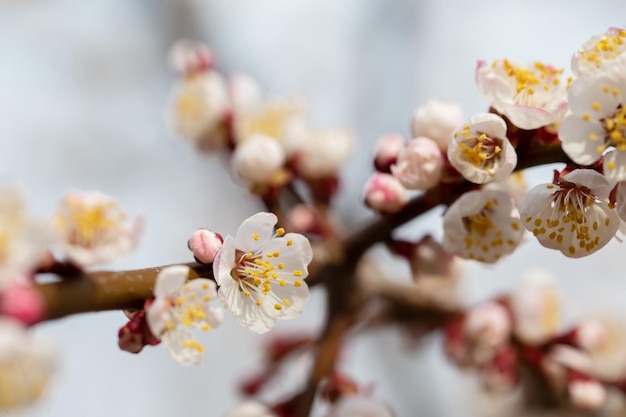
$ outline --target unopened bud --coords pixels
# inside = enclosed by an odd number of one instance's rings
[[[32,284],[22,283],[12,283],[4,289],[0,295],[0,316],[5,316],[10,317],[27,325],[31,325],[36,323],[42,319],[45,312],[45,303],[40,293]]]
[[[607,396],[607,392],[604,386],[596,380],[574,380],[569,383],[568,390],[569,396],[572,403],[575,407],[585,410],[594,410],[599,408],[605,403]]]
[[[426,190],[436,185],[441,179],[444,162],[443,156],[436,142],[426,137],[419,137],[410,141],[404,149],[399,153],[396,163],[391,166],[391,171],[395,177],[399,179],[403,186],[409,189],[422,190]]]
[[[168,58],[170,66],[176,71],[187,75],[208,70],[213,66],[214,59],[212,50],[206,45],[200,42],[184,39],[176,42],[171,48],[169,52]]]
[[[256,134],[238,145],[234,153],[232,161],[234,169],[241,178],[254,184],[271,184],[283,166],[286,158],[285,153],[283,149],[276,139],[266,135],[260,134]]]
[[[397,178],[389,174],[375,172],[369,179],[365,186],[365,203],[371,208],[382,213],[395,213],[404,207],[408,201],[406,189],[402,185]]]
[[[376,169],[381,172],[389,173],[391,165],[395,163],[401,150],[405,147],[405,139],[401,133],[388,133],[379,138],[375,149],[374,164]]]
[[[201,263],[208,264],[213,262],[219,250],[221,249],[223,242],[222,236],[206,229],[197,229],[191,236],[188,241],[188,247],[193,253],[196,260]]]
[[[434,140],[442,150],[446,150],[448,146],[449,137],[463,122],[464,118],[463,111],[459,104],[450,102],[446,102],[435,99],[431,99],[426,104],[419,107],[414,111],[412,122],[412,131],[413,137],[425,136]]]
[[[289,225],[289,230],[296,233],[306,234],[313,233],[319,233],[321,229],[320,224],[314,209],[304,204],[298,204],[289,211],[287,217],[287,221]]]

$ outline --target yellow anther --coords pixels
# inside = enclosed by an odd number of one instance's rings
[[[284,263],[280,262],[282,263],[279,263],[276,265],[279,270],[282,270],[284,267]]]
[[[593,102],[591,105],[593,109],[597,111],[600,110],[601,107],[599,103],[597,102]]]
[[[278,228],[276,231],[277,236],[281,237],[282,236],[285,234],[285,229],[283,228]]]
[[[582,119],[585,121],[589,121],[591,118],[589,114],[586,113],[582,115]]]
[[[182,297],[178,297],[175,301],[175,302],[177,305],[181,305],[185,303],[186,302],[186,298],[181,296]]]
[[[289,307],[291,304],[290,300],[289,300],[285,298],[283,298],[283,302],[285,305],[285,306]]]
[[[293,242],[292,239],[288,239],[286,245],[287,246],[292,246]]]
[[[197,350],[199,352],[203,352],[204,350],[204,348],[200,343],[195,340],[186,340],[188,341],[184,341],[182,344],[184,348],[189,348]]]
[[[201,330],[206,332],[211,330],[212,329],[211,325],[210,325],[206,323],[201,326]]]
[[[275,304],[274,307],[275,309],[280,311],[283,308],[282,305],[278,304]]]
[[[296,280],[295,282],[294,280],[294,285],[295,287],[299,287],[302,286],[302,281]]]
[[[251,296],[251,293],[248,291],[244,291],[243,294],[246,298],[247,297]]]
[[[302,271],[300,270],[294,270],[293,272],[293,276],[300,277],[303,275]]]
[[[280,279],[282,280],[279,280],[279,284],[282,288],[283,287],[286,285],[286,281],[284,279]]]
[[[257,306],[261,306],[262,304],[262,300],[260,299],[258,299],[255,301]]]
[[[256,233],[253,233],[252,236],[255,241],[258,241],[259,237],[260,236]]]
[[[210,295],[206,295],[203,297],[203,301],[206,302],[207,302],[211,301],[212,297]]]

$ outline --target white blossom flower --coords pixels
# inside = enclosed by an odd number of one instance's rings
[[[560,79],[563,70],[538,62],[532,64],[525,68],[517,65],[505,59],[495,61],[489,66],[486,61],[479,60],[476,71],[476,80],[478,88],[489,103],[498,112],[504,115],[517,127],[528,130],[535,129],[561,121],[567,110],[566,89]]]
[[[405,145],[405,139],[403,135],[399,133],[389,133],[380,137],[377,142],[374,153],[374,164],[377,170],[383,172],[389,172],[390,166],[396,162],[398,155]]]
[[[175,133],[191,142],[201,149],[212,150],[220,149],[226,146],[226,137],[221,130],[222,122],[229,109],[230,105],[226,83],[222,76],[214,71],[207,71],[184,78],[174,88],[169,116],[169,121]]]
[[[443,244],[446,250],[463,258],[476,260],[487,263],[493,263],[514,250],[522,239],[523,229],[519,216],[510,196],[504,192],[488,190],[478,190],[465,193],[450,206],[444,216],[444,237]]]
[[[418,137],[422,136],[427,137],[435,141],[441,149],[445,152],[448,146],[449,136],[462,124],[464,116],[462,108],[458,103],[441,101],[437,99],[431,99],[424,105],[420,106],[414,111],[411,124],[413,137]]]
[[[365,202],[370,208],[383,213],[394,213],[400,210],[407,204],[408,200],[406,188],[402,185],[398,179],[392,175],[384,173],[375,172],[365,184],[364,193]]]
[[[245,111],[240,111],[235,114],[234,125],[234,138],[237,144],[243,143],[259,133],[276,139],[289,157],[310,134],[307,115],[308,107],[306,101],[298,97],[274,99],[258,105],[251,106]]]
[[[411,140],[400,152],[397,158],[397,162],[391,166],[391,172],[402,184],[406,189],[425,190],[431,188],[437,184],[441,178],[444,164],[443,156],[440,149],[434,141],[426,137],[418,137]]]
[[[625,61],[621,60],[622,57],[626,57],[626,30],[620,28],[612,27],[601,34],[590,37],[573,55],[571,61],[572,72],[579,78],[583,78],[592,76],[601,71],[611,70],[616,63],[624,65]],[[622,70],[626,68],[625,66],[621,66]]]
[[[620,224],[616,211],[609,205],[608,198],[613,184],[600,174],[590,169],[577,169],[563,177],[558,184],[541,184],[530,190],[520,205],[520,215],[526,229],[532,232],[543,246],[561,251],[566,256],[576,258],[588,255],[602,248],[615,236]]]
[[[616,381],[626,379],[626,329],[621,321],[616,317],[603,317],[583,320],[577,327],[576,336],[580,346],[588,355],[588,366],[580,370],[593,377],[601,379],[605,381]]]
[[[616,195],[615,193],[616,199],[616,210],[618,215],[622,222],[626,222],[626,182],[620,182],[617,184]]]
[[[29,405],[41,397],[48,386],[50,378],[55,370],[57,359],[56,350],[50,346],[40,341],[32,339],[27,333],[26,328],[17,322],[0,317],[0,412],[7,411],[16,411]]]
[[[224,417],[277,417],[275,413],[274,413],[262,404],[251,400],[249,400],[242,403],[225,415]]]
[[[559,134],[564,152],[577,164],[588,165],[595,163],[604,155],[603,166],[603,172],[606,177],[615,181],[626,181],[626,78],[616,79],[601,74],[595,77],[575,80],[569,91],[569,97],[572,113],[563,122],[559,129]]]
[[[308,276],[307,266],[312,260],[312,250],[309,241],[302,235],[294,233],[285,234],[284,229],[280,228],[274,233],[277,217],[271,213],[258,213],[243,221],[234,238],[230,235],[225,238],[222,248],[213,264],[215,278],[219,286],[218,294],[225,307],[229,310],[240,324],[257,333],[265,333],[273,327],[277,319],[293,319],[301,314],[308,299],[309,291],[304,279]]]
[[[254,184],[259,184],[268,185],[275,182],[284,175],[283,169],[286,159],[285,153],[278,141],[271,137],[261,134],[256,134],[246,141],[238,145],[235,150],[232,160],[233,169],[241,178]]]
[[[521,286],[511,294],[511,309],[513,314],[514,330],[515,334],[522,342],[532,345],[539,345],[557,334],[559,329],[560,309],[560,298],[553,282],[553,278],[549,272],[540,268],[534,268],[527,271],[524,275]]]
[[[54,219],[54,225],[56,236],[55,246],[73,262],[81,266],[90,266],[107,262],[125,254],[134,249],[143,229],[143,221],[142,217],[136,217],[132,224],[126,224],[127,217],[115,199],[97,191],[82,192],[78,191],[71,191],[66,194],[62,201]]]
[[[463,126],[450,136],[450,143],[448,149],[448,158],[455,169],[469,181],[479,184],[502,180],[512,173],[517,163],[517,154],[506,136],[507,129],[506,124],[502,118],[492,113],[483,113],[472,117],[469,124]]]
[[[204,348],[187,329],[192,328],[199,329],[206,332],[220,325],[223,319],[223,311],[219,308],[214,308],[209,303],[217,297],[216,284],[208,279],[198,278],[188,282],[189,267],[181,265],[168,266],[159,272],[154,287],[154,300],[146,310],[146,317],[149,328],[153,335],[160,338],[173,358],[178,362],[184,365],[199,364]]]
[[[20,194],[15,188],[0,188],[0,290],[14,282],[20,276],[35,268],[45,248],[45,243],[44,231],[30,220],[25,212]]]
[[[186,39],[182,39],[175,42],[168,52],[168,60],[172,69],[182,74],[186,74],[190,75],[194,73],[208,70],[213,64],[213,52],[208,46],[200,42]]]
[[[327,417],[394,417],[394,414],[390,407],[378,400],[360,395],[345,395],[340,398],[338,402],[331,407]]]
[[[233,115],[235,119],[241,115],[243,115],[254,112],[259,109],[262,104],[262,96],[260,88],[258,84],[253,78],[246,74],[240,73],[229,75],[228,82],[228,87],[230,95]]]
[[[336,175],[354,151],[355,145],[355,141],[352,134],[349,130],[338,128],[328,128],[312,132],[304,138],[294,150],[297,154],[296,167],[298,174],[305,178],[312,179],[323,178]]]
[[[486,184],[482,189],[496,190],[508,193],[513,199],[517,205],[519,205],[528,192],[528,185],[526,181],[524,171],[517,171],[514,172],[503,180]]]

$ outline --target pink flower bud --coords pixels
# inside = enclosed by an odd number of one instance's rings
[[[149,345],[153,346],[159,344],[160,340],[152,334],[147,323],[145,311],[143,310],[134,315],[130,321],[119,330],[118,335],[118,346],[123,350],[132,353],[138,353],[142,350],[144,346]]]
[[[191,236],[188,241],[188,247],[193,253],[195,258],[198,262],[208,264],[213,262],[218,252],[222,246],[223,240],[222,236],[206,229],[197,229]]]
[[[381,173],[376,172],[372,175],[365,186],[365,203],[371,208],[382,213],[395,213],[404,207],[408,200],[406,190],[402,185],[397,178],[389,174]]]
[[[21,283],[13,283],[6,287],[0,296],[0,315],[7,316],[17,320],[27,325],[35,324],[43,318],[45,311],[45,304],[41,295],[33,285]]]
[[[381,172],[389,173],[391,165],[396,162],[398,155],[405,145],[405,139],[401,133],[389,133],[379,137],[375,150],[374,164],[376,169]]]
[[[271,184],[279,173],[285,162],[286,158],[285,152],[279,143],[277,139],[261,134],[256,134],[237,146],[233,155],[232,162],[234,169],[241,178],[254,184]]]
[[[403,186],[409,189],[422,190],[426,190],[436,185],[441,179],[444,162],[443,156],[437,144],[431,139],[424,137],[419,137],[410,141],[404,149],[398,154],[397,161],[390,169],[394,176],[399,179]]]
[[[315,233],[319,233],[321,229],[315,210],[304,204],[298,204],[289,211],[287,216],[288,228],[292,232],[304,234]]]
[[[434,140],[442,150],[446,150],[448,146],[449,137],[462,123],[464,119],[463,111],[459,104],[450,102],[445,102],[435,99],[431,99],[426,104],[419,107],[414,111],[412,121],[412,131],[413,137],[425,136]]]

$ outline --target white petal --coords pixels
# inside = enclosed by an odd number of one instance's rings
[[[189,271],[189,267],[182,265],[175,265],[164,268],[160,271],[157,277],[154,288],[154,295],[158,298],[166,298],[171,296],[179,290],[187,280]]]
[[[192,347],[185,347],[186,342],[193,342],[195,340],[189,331],[177,327],[176,329],[168,331],[162,336],[162,341],[165,346],[172,357],[175,360],[182,365],[197,365],[201,363],[202,359],[202,351]]]
[[[272,213],[260,212],[250,217],[243,222],[236,233],[235,240],[235,247],[242,252],[255,252],[263,246],[274,234],[274,227],[279,219]]]
[[[292,319],[301,315],[309,297],[309,290],[307,285],[303,283],[303,285],[297,287],[292,284],[288,284],[282,287],[273,282],[272,287],[272,293],[282,300],[283,309],[281,310],[279,318],[284,319]],[[288,300],[288,307],[284,301],[284,300]]]
[[[488,136],[494,138],[506,138],[506,133],[507,129],[506,124],[500,116],[492,113],[481,113],[470,118],[470,125],[476,132],[484,133]]]
[[[221,284],[218,291],[218,297],[226,309],[236,316],[240,315],[243,309],[244,301],[244,297],[237,282],[231,278],[229,279],[225,279]]]
[[[218,285],[223,285],[225,281],[232,281],[231,272],[235,265],[235,258],[236,252],[234,240],[232,236],[228,235],[225,239],[221,248],[213,262],[213,269],[214,277]]]
[[[590,165],[599,160],[605,147],[603,146],[605,134],[605,130],[599,122],[594,120],[584,121],[581,116],[571,115],[564,120],[559,129],[558,135],[562,143],[563,151],[575,162],[582,165]]]
[[[150,305],[146,312],[146,318],[148,326],[152,334],[158,337],[167,329],[167,324],[171,319],[170,309],[171,307],[170,303],[165,298],[156,298]]]
[[[626,181],[626,152],[616,149],[607,153],[603,161],[603,172],[605,177],[610,180],[618,182]]]
[[[578,79],[573,82],[568,93],[568,97],[571,110],[576,115],[589,114],[592,119],[599,120],[613,115],[622,101],[621,94],[614,95],[611,91],[616,90],[623,92],[623,86],[607,77],[600,76],[592,78]],[[594,108],[593,103],[597,103],[600,107]],[[603,90],[608,87],[609,93]]]
[[[576,169],[563,177],[564,180],[570,182],[589,188],[591,191],[598,199],[603,201],[608,199],[610,192],[614,186],[614,182],[610,181],[603,175],[592,169]]]
[[[530,130],[539,128],[548,125],[557,119],[553,113],[543,108],[517,104],[512,104],[504,107],[503,115],[504,113],[514,125],[522,129]]]
[[[616,205],[616,209],[619,216],[622,221],[626,221],[626,182],[622,182],[618,184],[616,199],[617,200]]]

